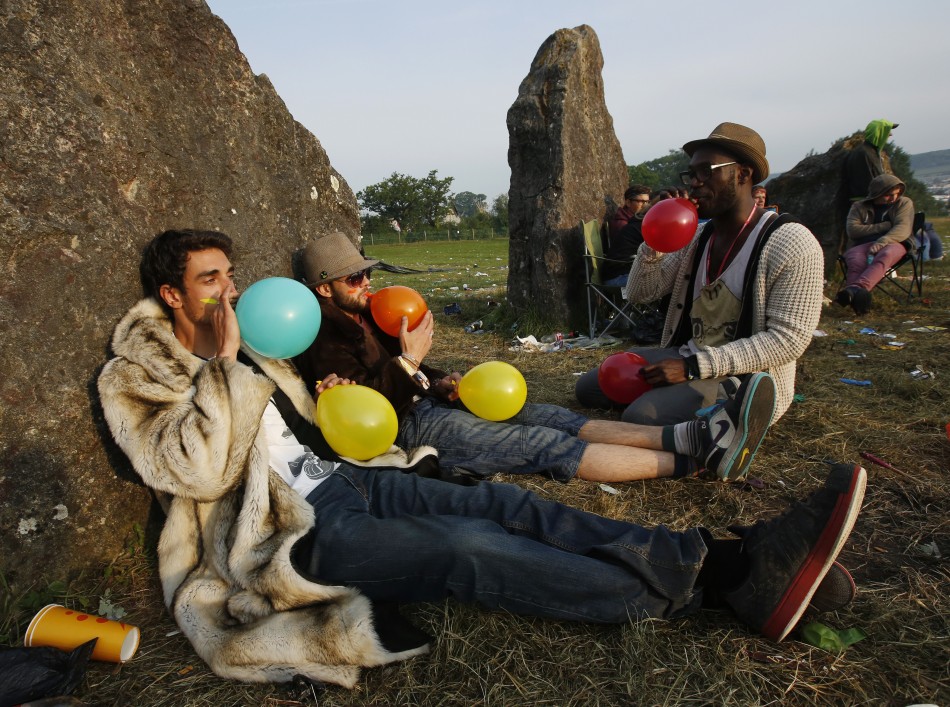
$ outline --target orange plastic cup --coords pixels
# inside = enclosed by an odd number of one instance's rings
[[[70,651],[94,638],[99,638],[91,657],[95,660],[119,663],[124,663],[133,657],[139,645],[140,633],[138,628],[125,623],[66,608],[62,605],[50,604],[39,611],[29,624],[24,639],[24,645],[28,647],[39,646],[51,646],[63,650]]]

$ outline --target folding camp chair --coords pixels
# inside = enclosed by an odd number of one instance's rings
[[[622,295],[623,287],[617,286],[608,286],[603,283],[601,265],[609,260],[603,256],[603,252],[599,219],[581,223],[585,244],[584,256],[590,338],[606,335],[617,323],[626,322],[632,328],[638,324],[639,310],[631,303],[624,300]],[[597,331],[598,315],[602,305],[608,308],[608,320],[601,330]]]
[[[906,301],[910,302],[915,296],[922,297],[923,272],[923,250],[920,246],[920,238],[924,236],[925,213],[921,211],[915,213],[911,234],[908,240],[912,239],[917,246],[916,251],[908,250],[906,254],[886,272],[884,276],[875,289],[889,296],[900,304],[902,297],[897,294],[899,292],[906,296]],[[910,281],[906,283],[896,277],[898,269],[909,263],[912,269]],[[847,265],[843,256],[839,254],[838,262],[844,276],[847,277]]]

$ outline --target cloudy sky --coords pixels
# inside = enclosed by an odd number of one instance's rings
[[[597,32],[603,53],[606,102],[628,165],[657,157],[689,140],[707,135],[720,121],[740,122],[756,129],[764,136],[773,173],[788,170],[811,150],[824,151],[838,138],[864,127],[870,119],[885,118],[901,124],[893,139],[910,154],[950,148],[950,4],[944,0],[889,1],[795,0],[784,3],[680,0],[672,3],[611,0],[484,0],[462,4],[452,0],[207,0],[212,10],[227,23],[255,72],[267,74],[295,118],[319,138],[332,163],[355,191],[397,172],[423,178],[431,169],[455,179],[452,190],[484,193],[491,199],[509,189],[506,115],[541,43],[557,29],[587,24]]]

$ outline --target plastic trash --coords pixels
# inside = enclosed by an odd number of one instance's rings
[[[38,699],[71,694],[81,682],[86,670],[88,662],[98,639],[93,639],[69,652],[50,647],[31,647],[0,649],[0,705],[16,705]]]
[[[840,382],[850,385],[865,387],[870,387],[873,383],[869,380],[860,380],[848,378],[839,378]]]

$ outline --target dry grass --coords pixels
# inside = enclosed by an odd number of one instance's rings
[[[540,477],[506,478],[548,497],[613,517],[683,528],[701,523],[717,531],[738,520],[746,522],[781,510],[788,501],[813,489],[825,475],[822,459],[858,461],[863,450],[890,462],[899,472],[867,464],[870,480],[864,511],[842,556],[859,584],[859,598],[847,609],[822,619],[833,628],[860,627],[869,636],[838,656],[793,640],[777,645],[750,634],[726,613],[705,613],[677,622],[648,621],[621,627],[598,627],[495,614],[450,602],[409,607],[407,613],[436,638],[431,655],[402,664],[366,671],[355,691],[329,688],[317,694],[304,686],[247,686],[219,679],[199,660],[163,610],[152,561],[142,552],[119,563],[109,580],[87,583],[90,595],[110,584],[144,634],[140,653],[124,668],[95,664],[80,693],[89,705],[368,705],[867,704],[950,703],[950,608],[947,560],[926,555],[921,547],[933,542],[945,556],[950,550],[947,478],[950,447],[944,427],[950,419],[950,331],[914,334],[909,328],[926,324],[950,327],[950,262],[927,265],[926,301],[898,305],[879,296],[876,310],[860,322],[850,321],[836,305],[826,308],[820,327],[829,335],[815,340],[802,359],[797,390],[803,397],[770,433],[751,471],[765,488],[690,481],[618,484],[619,495],[606,494],[596,485],[577,481],[562,485]],[[508,352],[509,334],[465,335],[460,325],[489,313],[486,303],[498,290],[448,290],[474,279],[470,268],[438,275],[440,291],[430,284],[435,276],[385,276],[376,285],[400,282],[424,290],[434,310],[458,298],[465,312],[460,319],[438,314],[439,334],[433,357],[445,367],[460,368],[488,359],[509,360],[526,374],[531,400],[573,405],[573,374],[598,365],[605,351],[529,355]],[[907,343],[903,350],[881,350],[882,339],[858,333],[866,325]],[[412,266],[415,249],[379,253],[391,262]],[[938,377],[915,382],[908,372],[918,365]],[[872,380],[870,389],[840,384],[841,377]],[[417,264],[433,265],[440,255],[431,253]],[[485,279],[504,284],[504,273],[492,273]]]

